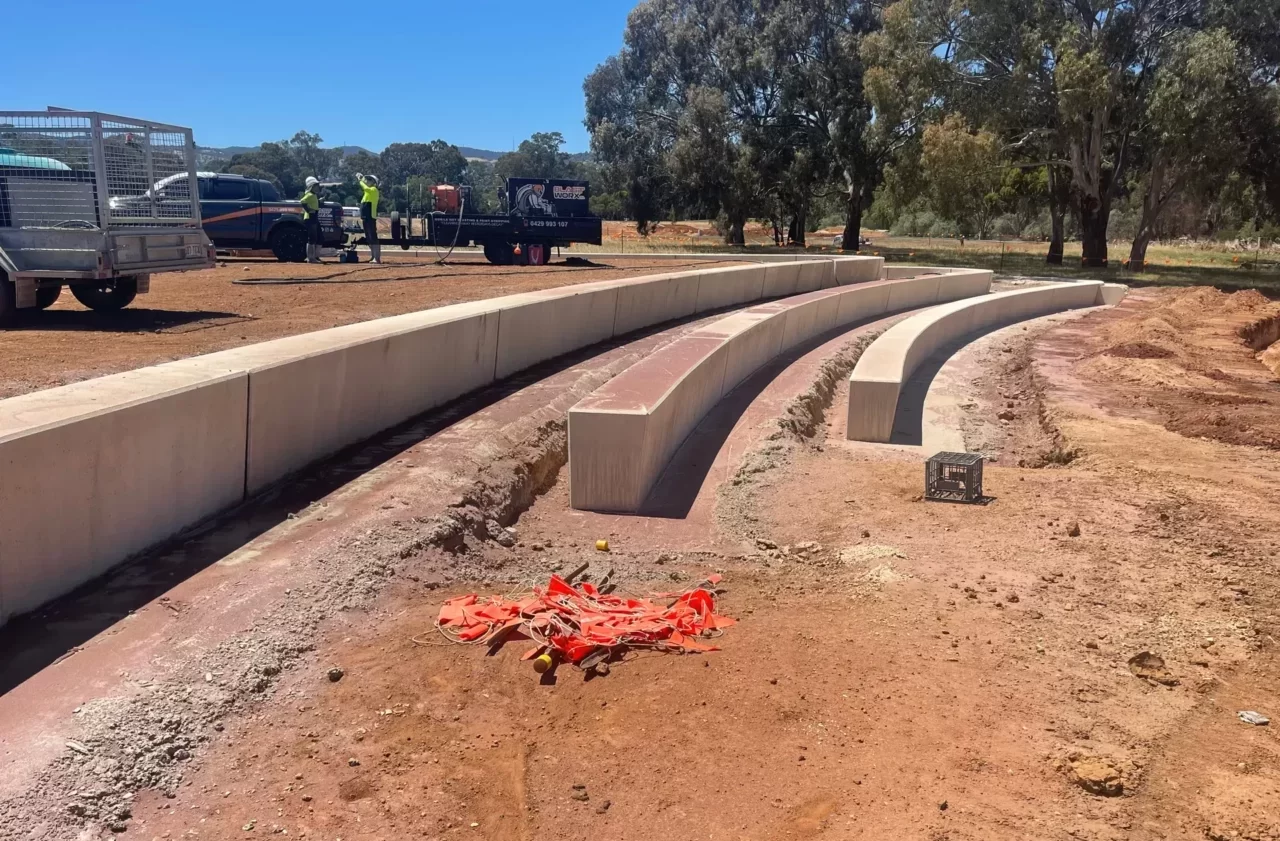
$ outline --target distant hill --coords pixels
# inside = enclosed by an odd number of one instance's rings
[[[228,160],[237,154],[253,151],[257,146],[202,147],[197,145],[197,166],[204,166],[214,161]],[[493,162],[506,153],[496,151],[464,146],[458,146],[460,153],[469,160]],[[340,147],[344,157],[363,151],[371,151],[359,146],[346,145]],[[579,162],[588,160],[592,157],[589,152],[571,153],[571,159]]]
[[[497,160],[504,153],[464,146],[459,146],[458,148],[461,154],[466,158],[470,160],[479,160],[492,162]]]
[[[213,161],[222,160],[228,160],[235,155],[256,150],[258,146],[251,146],[207,147],[197,146],[196,152],[198,166],[207,164]],[[359,146],[347,145],[339,147],[345,157],[361,151],[369,151]]]

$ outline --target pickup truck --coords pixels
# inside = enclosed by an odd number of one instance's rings
[[[198,172],[198,183],[202,228],[216,248],[226,250],[270,250],[281,262],[300,262],[305,260],[306,233],[303,224],[301,202],[284,200],[272,182],[231,174]],[[340,249],[345,243],[346,235],[342,227],[342,207],[339,203],[324,202],[320,211],[323,246]],[[113,207],[144,199],[149,200],[153,191],[158,202],[166,203],[167,179],[154,185],[153,190],[139,198],[114,200]]]

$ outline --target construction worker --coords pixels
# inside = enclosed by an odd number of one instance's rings
[[[320,182],[316,177],[310,176],[305,179],[306,190],[300,200],[303,206],[304,224],[307,233],[306,262],[311,263],[321,263],[319,256],[322,242],[322,235],[319,215],[320,203],[318,192]]]
[[[357,178],[362,190],[362,196],[360,204],[362,223],[366,241],[369,246],[374,264],[380,264],[380,247],[377,228],[377,216],[380,193],[378,186],[379,182],[376,176],[357,173]]]

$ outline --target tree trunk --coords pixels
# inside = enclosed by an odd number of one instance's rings
[[[1063,207],[1059,206],[1050,208],[1051,222],[1051,236],[1049,249],[1046,261],[1048,265],[1061,265],[1064,261],[1065,213]]]
[[[860,250],[860,236],[862,213],[862,196],[859,188],[849,183],[846,201],[846,223],[843,233],[842,250],[848,252],[855,252]]]
[[[1079,209],[1082,246],[1082,267],[1104,268],[1108,266],[1108,244],[1107,235],[1109,223],[1110,205],[1104,202],[1100,204],[1084,198]]]
[[[1066,204],[1060,190],[1061,181],[1056,172],[1056,168],[1051,165],[1048,169],[1048,189],[1049,209],[1051,221],[1051,233],[1050,244],[1046,262],[1050,265],[1061,265],[1064,260],[1065,218]]]
[[[744,229],[745,221],[741,220],[731,221],[729,235],[729,244],[734,245],[741,246],[745,245],[745,240]]]
[[[1140,271],[1144,268],[1147,250],[1152,238],[1151,230],[1144,228],[1140,228],[1139,232],[1135,238],[1131,248],[1129,260],[1129,266],[1131,271]]]
[[[790,233],[791,244],[803,247],[807,245],[806,239],[807,227],[807,214],[805,208],[801,208],[796,210],[791,223],[791,235]]]
[[[1145,263],[1147,249],[1154,236],[1157,221],[1166,204],[1165,187],[1165,168],[1161,157],[1158,153],[1153,161],[1147,181],[1137,232],[1130,251],[1129,266],[1132,271],[1141,271]]]

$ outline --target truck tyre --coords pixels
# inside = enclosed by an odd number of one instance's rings
[[[504,266],[514,264],[514,248],[511,243],[495,241],[485,241],[483,248],[485,257],[491,264]]]
[[[112,284],[103,283],[102,285],[86,284],[72,284],[71,289],[76,299],[85,306],[95,311],[112,312],[122,309],[132,302],[137,294],[137,281],[133,278],[119,278]]]
[[[37,290],[37,308],[41,310],[47,309],[55,303],[60,298],[63,288],[62,284],[58,284],[53,286],[48,286],[42,287]]]
[[[305,230],[301,227],[296,225],[288,225],[277,229],[271,234],[269,243],[271,250],[278,260],[282,262],[304,262],[306,258],[307,235]]]
[[[11,326],[16,316],[15,286],[2,271],[0,273],[0,328]]]

